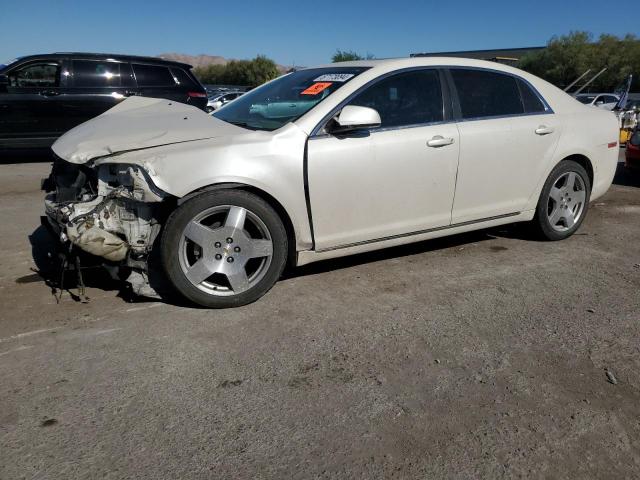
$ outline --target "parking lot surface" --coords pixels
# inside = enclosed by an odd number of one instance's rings
[[[553,243],[533,241],[519,228],[494,229],[312,265],[293,271],[264,298],[243,308],[213,311],[152,301],[127,303],[116,285],[99,279],[98,272],[87,272],[89,304],[79,303],[65,293],[59,305],[36,269],[48,251],[49,240],[39,223],[43,203],[38,181],[48,173],[48,163],[6,160],[0,166],[0,303],[0,479],[244,478],[638,478],[640,470],[640,176],[621,169],[607,195],[593,203],[581,230],[567,241]]]

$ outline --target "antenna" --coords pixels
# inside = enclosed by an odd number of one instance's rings
[[[599,76],[607,70],[607,68],[605,67],[599,72],[595,75],[572,95],[576,95],[578,94],[591,83]]]
[[[565,92],[567,92],[584,77],[590,72],[591,72],[591,69],[588,69],[580,76],[564,89]]]

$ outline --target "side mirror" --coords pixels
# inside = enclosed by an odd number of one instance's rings
[[[375,128],[381,126],[381,118],[379,114],[375,109],[359,106],[345,106],[341,111],[337,118],[334,125],[331,129],[331,133],[340,133],[362,129]]]

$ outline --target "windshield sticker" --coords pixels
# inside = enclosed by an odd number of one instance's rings
[[[312,85],[303,91],[302,90],[301,95],[316,95],[320,93],[332,85],[332,82],[317,82]]]
[[[354,74],[346,73],[333,73],[331,74],[324,74],[320,76],[313,81],[317,82],[345,82],[355,76]]]

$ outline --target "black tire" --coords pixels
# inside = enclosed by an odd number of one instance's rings
[[[223,308],[236,307],[252,303],[267,293],[280,277],[286,264],[288,248],[288,241],[285,228],[277,213],[269,204],[259,197],[246,191],[230,189],[221,189],[200,194],[188,200],[174,211],[167,220],[161,239],[161,254],[163,268],[170,282],[179,293],[189,300],[201,306],[209,308]],[[271,257],[271,262],[260,279],[246,290],[236,294],[231,292],[224,297],[203,291],[188,279],[182,267],[179,252],[185,229],[192,220],[207,210],[219,206],[231,206],[243,208],[257,216],[268,230],[273,245]]]
[[[532,230],[537,237],[546,240],[553,241],[562,240],[574,234],[578,229],[582,223],[588,211],[591,188],[589,177],[584,167],[572,160],[564,160],[557,165],[551,172],[544,185],[536,209],[535,216],[531,223]],[[569,173],[574,173],[579,176],[584,188],[585,198],[583,206],[579,217],[571,227],[565,227],[567,230],[560,231],[553,226],[549,217],[550,209],[550,196],[551,190],[554,186],[562,177]]]

